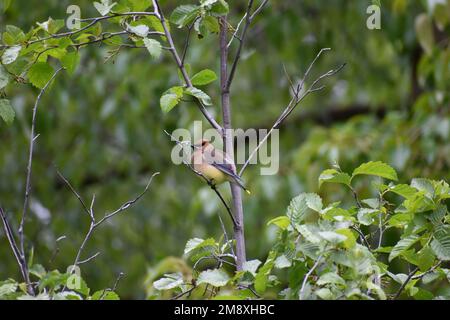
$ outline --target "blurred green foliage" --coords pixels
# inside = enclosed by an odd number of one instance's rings
[[[421,177],[450,180],[450,54],[449,43],[450,1],[381,1],[381,30],[368,30],[366,9],[372,1],[272,1],[252,26],[232,90],[233,120],[236,128],[269,128],[290,99],[288,83],[282,65],[297,82],[320,48],[329,47],[334,49],[318,62],[313,71],[316,76],[346,61],[347,67],[328,83],[328,89],[307,99],[282,127],[280,173],[276,176],[260,176],[258,168],[249,168],[244,177],[254,194],[244,200],[248,257],[264,261],[277,234],[265,227],[267,222],[281,213],[293,197],[304,191],[319,192],[316,181],[321,172],[337,161],[344,171],[351,171],[357,164],[371,160],[380,160],[392,165],[404,179]],[[222,234],[217,215],[223,209],[210,189],[184,167],[172,165],[170,155],[173,144],[162,131],[190,127],[201,116],[194,104],[184,102],[167,115],[160,111],[159,98],[168,88],[179,83],[176,69],[167,51],[157,60],[151,58],[146,50],[124,49],[115,57],[104,62],[109,53],[105,46],[96,45],[81,49],[80,63],[74,75],[60,75],[42,99],[37,121],[38,138],[33,167],[33,189],[30,218],[26,225],[27,243],[34,246],[35,261],[50,269],[64,269],[72,262],[89,224],[77,200],[56,176],[56,165],[87,200],[96,195],[95,211],[99,213],[111,211],[141,192],[152,172],[160,171],[148,194],[132,209],[96,231],[85,252],[86,257],[100,250],[102,254],[82,268],[83,277],[94,290],[112,286],[120,271],[125,273],[117,291],[122,298],[145,298],[144,282],[147,269],[169,256],[179,256],[186,241],[192,237],[206,238]],[[31,111],[38,91],[29,84],[9,84],[0,94],[10,100],[17,117],[10,126],[0,121],[0,201],[17,227],[23,199]],[[14,25],[26,31],[51,17],[64,20],[70,1],[3,0],[0,4],[10,3],[9,9],[0,12],[0,32],[5,31],[7,25]],[[187,60],[195,72],[208,68],[218,73],[218,41],[215,35],[209,35],[201,39],[193,38]],[[19,278],[17,267],[4,237],[0,232],[0,279]],[[352,201],[351,196],[330,184],[319,189],[324,201]],[[247,5],[243,2],[231,5],[230,22],[237,25]],[[220,118],[218,83],[207,88],[214,103],[210,110]],[[99,15],[90,1],[77,1],[83,18]],[[178,49],[184,44],[185,31],[172,26]],[[164,12],[169,14],[180,2],[168,0],[161,2]],[[367,182],[360,181],[354,186],[359,193],[370,195]],[[64,234],[66,239],[55,242]]]

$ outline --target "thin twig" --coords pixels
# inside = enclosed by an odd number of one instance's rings
[[[72,272],[79,264],[87,262],[95,258],[98,254],[94,255],[87,259],[80,262],[80,258],[83,251],[87,243],[91,237],[95,229],[107,220],[111,218],[117,214],[132,207],[135,203],[145,195],[149,188],[154,177],[160,173],[158,171],[152,175],[147,184],[143,192],[136,197],[132,200],[128,201],[123,204],[116,210],[110,213],[106,213],[102,219],[96,221],[93,210],[93,206],[95,199],[95,195],[92,200],[90,209],[88,209],[81,197],[74,189],[66,178],[60,173],[58,174],[69,188],[76,196],[83,205],[83,207],[89,215],[90,219],[90,225],[88,231],[85,236],[78,250],[74,261],[72,265]]]
[[[38,95],[34,105],[32,113],[32,117],[30,137],[30,142],[28,156],[28,161],[26,173],[26,177],[25,192],[23,208],[22,214],[18,231],[19,237],[19,246],[21,258],[24,262],[23,266],[25,274],[25,281],[30,292],[33,290],[30,284],[28,269],[24,247],[24,226],[28,211],[29,202],[29,198],[31,193],[31,185],[32,169],[33,155],[34,147],[36,139],[35,132],[35,127],[38,108],[40,100],[50,84],[60,71],[65,68],[61,67],[55,71],[52,76],[47,82],[41,90]]]
[[[13,231],[10,225],[7,217],[1,206],[0,207],[0,217],[3,223],[3,227],[8,241],[18,264],[22,275],[25,281],[29,280],[29,276],[28,278],[27,273],[26,263],[24,260],[19,248],[18,247],[14,236]]]
[[[313,60],[308,67],[302,80],[293,91],[293,96],[288,104],[281,114],[274,123],[271,128],[268,132],[258,144],[255,149],[251,152],[249,156],[241,168],[239,172],[239,176],[241,176],[249,164],[252,159],[256,154],[261,147],[267,140],[276,128],[277,129],[283,122],[308,95],[318,91],[324,89],[324,86],[316,87],[319,82],[325,78],[332,76],[339,72],[345,65],[344,63],[337,68],[329,71],[321,75],[316,79],[315,79],[311,85],[306,91],[305,93],[301,94],[306,80],[308,77],[315,63],[322,54],[323,53],[330,50],[329,48],[325,48],[320,50],[320,51]],[[289,76],[287,81],[291,81]]]
[[[401,286],[393,298],[393,300],[394,300],[398,299],[402,292],[413,277],[414,275],[419,269],[417,266],[414,270],[409,273],[406,279]]]
[[[304,291],[306,286],[307,280],[318,266],[322,257],[322,253],[317,259],[312,267],[305,276],[303,280],[299,295],[299,300],[303,300]]]
[[[234,59],[231,68],[230,72],[227,78],[226,84],[224,88],[225,91],[229,91],[232,81],[233,81],[237,66],[241,57],[241,53],[244,45],[247,33],[247,32],[252,21],[251,14],[251,12],[253,5],[254,0],[249,0],[246,13],[245,12],[246,21],[244,25],[243,30],[240,37],[240,42]]]

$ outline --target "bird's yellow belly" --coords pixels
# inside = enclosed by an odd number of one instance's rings
[[[202,172],[202,173],[207,179],[212,180],[214,181],[211,181],[215,184],[220,184],[226,181],[226,175],[211,165],[207,165],[203,164],[202,163],[201,168],[194,168],[198,171]]]

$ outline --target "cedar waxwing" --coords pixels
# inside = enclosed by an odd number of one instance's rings
[[[194,151],[192,155],[191,162],[195,170],[199,172],[215,185],[228,181],[234,182],[240,186],[245,191],[250,195],[250,191],[246,189],[240,177],[235,172],[234,165],[229,155],[217,149],[211,144],[209,140],[204,139],[194,145],[193,144]]]

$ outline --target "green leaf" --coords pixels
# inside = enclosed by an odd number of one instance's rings
[[[356,238],[353,232],[349,229],[339,229],[335,231],[337,232],[336,233],[343,235],[346,237],[346,240],[344,240],[343,245],[345,248],[349,249],[353,248],[356,244]]]
[[[308,207],[309,208],[317,212],[321,212],[323,207],[323,205],[322,200],[320,196],[314,193],[306,193],[305,196],[306,203]]]
[[[199,86],[206,85],[216,80],[217,78],[216,73],[215,75],[214,71],[207,69],[205,69],[194,75],[191,79],[193,85],[195,86]]]
[[[1,64],[0,67],[0,90],[4,88],[8,84],[9,80],[9,76],[7,72],[3,66]]]
[[[246,271],[252,274],[252,275],[256,275],[256,272],[258,268],[261,264],[262,263],[260,260],[256,259],[254,260],[247,261],[243,263],[243,271]]]
[[[333,244],[338,244],[344,242],[347,238],[347,236],[340,234],[336,232],[330,231],[322,231],[317,234],[325,240]]]
[[[178,25],[178,27],[183,27],[190,23],[194,21],[197,16],[200,12],[200,7],[193,5],[182,5],[178,7],[177,7],[172,13],[170,17],[170,22],[174,24]]]
[[[44,62],[38,62],[32,66],[28,72],[28,77],[31,83],[36,87],[42,89],[50,80],[53,75],[54,71],[52,67],[48,64]]]
[[[319,280],[315,283],[320,286],[321,286],[329,284],[338,285],[344,287],[345,285],[346,284],[344,279],[340,277],[337,273],[332,272],[328,272],[320,276]]]
[[[437,228],[436,229],[433,235],[433,239],[431,243],[431,248],[439,259],[443,261],[450,261],[450,226],[444,225]]]
[[[267,224],[268,226],[272,224],[276,225],[277,226],[281,229],[284,230],[289,226],[290,222],[289,218],[286,216],[280,216],[270,220]]]
[[[167,113],[173,109],[179,103],[183,96],[183,88],[181,87],[172,87],[172,88],[165,92],[163,96],[161,97],[160,101],[160,105],[163,112]]]
[[[0,116],[6,123],[6,124],[10,125],[13,121],[15,117],[15,113],[14,110],[11,105],[9,100],[5,99],[0,99]]]
[[[287,255],[281,255],[276,258],[274,263],[274,267],[278,269],[282,269],[290,267],[292,264],[292,262],[285,256]]]
[[[207,247],[217,247],[217,245],[216,241],[212,238],[210,238],[205,240],[198,238],[194,238],[187,241],[184,251],[185,255],[190,253],[195,250]]]
[[[113,292],[115,291],[105,290],[101,290],[97,291],[92,295],[91,300],[120,300],[120,298],[117,293]]]
[[[198,285],[203,283],[211,285],[215,287],[221,287],[226,285],[230,279],[230,278],[227,273],[223,270],[219,269],[214,269],[210,270],[207,270],[200,273],[197,280]]]
[[[421,46],[427,54],[431,54],[433,49],[434,43],[434,38],[433,23],[431,19],[427,13],[422,13],[415,18],[415,29],[418,40]]]
[[[306,225],[301,225],[297,226],[297,229],[304,238],[308,241],[314,244],[319,244],[323,242],[323,238],[317,234],[320,232],[316,226],[309,224],[304,224]]]
[[[127,24],[127,30],[132,33],[140,37],[145,38],[148,34],[150,30],[148,26],[143,24],[141,25],[134,26]]]
[[[319,189],[324,182],[334,183],[338,183],[350,186],[351,177],[346,173],[340,172],[334,169],[330,169],[323,171],[319,177]]]
[[[112,3],[111,2],[110,0],[101,0],[101,4],[100,2],[94,2],[94,6],[97,10],[102,16],[106,16],[117,3],[116,2]]]
[[[407,250],[413,245],[420,239],[420,237],[416,235],[410,235],[400,240],[393,248],[389,255],[389,262],[393,261],[392,260],[400,255]]]
[[[66,55],[62,57],[61,62],[62,66],[66,69],[69,74],[73,74],[75,71],[79,63],[80,59],[78,52],[74,51],[67,53]]]
[[[431,268],[434,264],[435,259],[436,257],[431,248],[427,246],[427,247],[422,248],[417,254],[418,258],[418,263],[419,269],[423,272],[424,272]]]
[[[430,180],[422,178],[413,178],[411,182],[411,187],[413,187],[420,191],[424,192],[424,193],[428,198],[432,199],[434,196],[435,191],[432,183]]]
[[[397,185],[393,186],[395,187],[389,188],[389,191],[393,192],[407,199],[411,199],[412,198],[417,194],[418,190],[415,188],[405,184],[401,184]]]
[[[146,48],[152,57],[156,59],[160,57],[162,51],[162,47],[159,41],[153,39],[145,38],[144,37],[143,41]]]
[[[20,46],[12,46],[14,47],[10,47],[5,50],[2,56],[2,64],[7,65],[13,63],[17,58],[18,57],[22,47]]]
[[[11,279],[8,280],[0,282],[0,300],[3,297],[13,293],[16,292],[16,291],[18,287],[18,283],[15,281]]]
[[[212,104],[211,99],[206,93],[199,89],[194,87],[190,87],[192,88],[187,88],[185,91],[186,94],[193,96],[200,100],[201,100],[204,105],[208,106]]]
[[[380,161],[375,161],[377,162],[370,161],[372,162],[365,163],[361,165],[353,171],[352,178],[352,180],[355,176],[360,175],[372,175],[382,177],[391,180],[397,181],[398,179],[396,171],[390,166]]]
[[[164,277],[158,280],[153,283],[153,287],[158,290],[168,290],[173,289],[182,285],[184,281],[183,282],[183,277],[181,272],[178,273],[166,274],[165,273]]]
[[[259,270],[255,277],[255,284],[254,282],[255,289],[259,294],[263,294],[266,291],[269,275],[272,270],[273,269],[276,255],[276,251],[271,251],[266,261],[262,267]]]
[[[39,264],[35,264],[29,269],[29,273],[35,276],[40,279],[45,276],[46,272],[45,268],[41,265]]]
[[[287,216],[293,224],[299,224],[303,221],[306,216],[307,210],[308,208],[304,194],[300,194],[300,195],[292,199],[287,209]]]
[[[208,31],[212,33],[218,33],[220,29],[219,23],[217,18],[211,16],[207,16],[203,18],[201,23],[205,26]]]
[[[379,213],[379,210],[366,208],[360,208],[358,211],[357,216],[358,222],[362,224],[367,226],[371,225],[374,221],[374,217]]]
[[[228,14],[229,10],[229,6],[227,2],[224,0],[219,0],[213,4],[210,11],[214,14],[220,16],[222,16]]]

